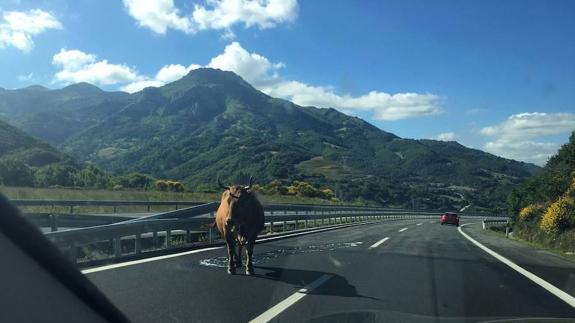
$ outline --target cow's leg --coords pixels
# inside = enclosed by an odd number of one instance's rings
[[[252,260],[253,251],[255,242],[255,240],[249,240],[249,241],[246,247],[246,257],[247,255],[246,264],[246,274],[248,275],[252,275],[254,274],[254,270]]]
[[[234,240],[232,236],[227,234],[226,238],[226,242],[228,250],[228,268],[227,270],[228,274],[235,274],[234,260],[235,252]]]
[[[242,243],[238,241],[238,245],[237,256],[235,263],[236,267],[238,268],[242,267],[242,253],[241,255],[242,249]]]

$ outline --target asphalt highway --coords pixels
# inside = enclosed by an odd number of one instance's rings
[[[254,253],[256,275],[246,276],[243,269],[233,276],[226,273],[225,249],[221,248],[89,273],[88,277],[134,322],[260,322],[271,320],[275,322],[472,322],[518,318],[566,318],[570,321],[575,317],[575,309],[565,302],[477,247],[459,233],[456,226],[440,226],[437,220],[401,220],[343,228],[257,244]],[[549,277],[554,276],[554,270],[562,277],[570,276],[569,269],[559,268],[552,263],[547,268],[544,263],[537,266],[538,270]],[[473,233],[473,226],[467,226],[463,230]]]

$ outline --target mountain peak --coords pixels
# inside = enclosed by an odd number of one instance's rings
[[[33,85],[26,87],[21,89],[21,90],[32,91],[49,91],[49,89],[43,86],[39,85]]]
[[[242,83],[247,85],[251,87],[244,79],[235,73],[231,71],[226,71],[218,69],[212,68],[200,68],[190,71],[184,78],[192,79],[201,82],[220,83],[226,83],[231,82]]]
[[[85,82],[81,82],[75,84],[69,85],[61,89],[62,91],[71,92],[75,94],[84,95],[99,94],[105,91],[96,86],[92,84]]]
[[[251,85],[238,75],[233,72],[210,68],[199,68],[189,72],[186,76],[174,82],[168,84],[162,87],[164,93],[171,94],[184,92],[194,87],[201,86],[205,86],[212,87],[210,86],[224,87],[229,89],[234,88],[239,88],[243,90],[255,90]]]

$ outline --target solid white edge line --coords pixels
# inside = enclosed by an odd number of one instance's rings
[[[147,258],[136,260],[119,263],[96,267],[81,270],[81,273],[86,274],[107,270],[129,266],[144,263],[161,260],[197,253],[219,249],[226,246],[218,246],[216,247],[210,247],[172,254]],[[366,223],[358,223],[356,224],[351,224],[306,231],[272,237],[257,239],[256,242],[260,242],[271,241],[280,239],[288,237],[299,236],[308,234],[321,232],[331,230],[335,228],[343,228],[347,227],[368,224]]]
[[[562,300],[568,304],[575,309],[575,297],[567,293],[551,284],[543,279],[528,271],[516,264],[510,260],[490,249],[463,232],[462,227],[472,224],[477,224],[475,223],[469,223],[459,226],[458,230],[463,236],[474,244],[478,247],[492,256],[503,263],[516,271],[535,283],[554,295]]]
[[[401,229],[397,232],[403,232],[407,230],[409,228],[405,227]]]
[[[422,225],[424,223],[417,223],[419,224],[415,224],[418,226]]]
[[[112,269],[133,265],[154,261],[172,258],[191,254],[223,248],[223,246],[218,246],[216,247],[212,247],[200,249],[193,250],[181,253],[172,254],[142,259],[114,264],[97,267],[87,269],[80,271],[84,274],[86,274]]]
[[[368,249],[372,249],[377,247],[389,239],[389,237],[386,237],[382,239],[370,246]]]
[[[322,276],[313,282],[305,286],[287,298],[283,300],[269,309],[250,321],[250,323],[258,323],[269,322],[277,316],[282,312],[297,302],[315,289],[320,286],[332,277],[332,275],[327,274]]]

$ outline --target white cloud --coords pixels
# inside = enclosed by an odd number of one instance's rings
[[[435,139],[442,141],[454,141],[456,138],[456,136],[454,132],[445,132],[447,133],[442,133],[435,137]]]
[[[542,166],[546,163],[550,156],[556,153],[560,146],[559,144],[542,142],[537,142],[529,140],[521,141],[512,141],[504,139],[498,139],[485,144],[484,149],[489,152],[503,157],[532,163]]]
[[[523,113],[512,115],[506,120],[500,124],[482,128],[479,132],[484,135],[494,137],[493,141],[488,142],[484,145],[485,150],[494,154],[505,157],[535,163],[542,166],[552,154],[553,155],[559,149],[560,145],[556,143],[548,142],[543,142],[534,139],[542,137],[564,134],[575,130],[575,114],[571,113],[544,113],[534,112],[532,113]]]
[[[286,65],[282,63],[273,63],[265,57],[256,53],[248,53],[239,43],[235,42],[225,47],[224,53],[213,58],[207,66],[232,71],[240,75],[253,85],[269,95],[288,99],[300,105],[308,105],[322,107],[333,107],[349,113],[355,111],[365,111],[372,112],[374,118],[382,120],[395,120],[436,114],[440,112],[439,102],[441,97],[431,94],[405,93],[390,94],[383,92],[373,91],[361,96],[339,95],[335,93],[333,88],[329,86],[313,86],[301,82],[282,79],[278,74],[279,70]]]
[[[571,113],[543,113],[536,112],[532,113],[523,113],[510,116],[506,121],[498,125],[482,128],[481,133],[485,135],[503,137],[509,139],[521,139],[545,136],[554,135],[572,131],[575,127],[575,114]]]
[[[25,12],[15,11],[4,12],[0,21],[0,48],[11,46],[28,53],[34,46],[32,36],[38,35],[50,29],[62,29],[62,25],[51,13],[37,9],[33,9]]]
[[[78,50],[71,50],[61,49],[59,53],[54,55],[52,63],[62,69],[55,74],[55,80],[66,84],[70,83],[87,82],[100,85],[110,85],[143,80],[134,69],[122,64],[111,64],[104,60],[98,61],[95,55],[82,52]]]
[[[441,110],[439,105],[441,98],[435,94],[401,93],[391,94],[379,91],[372,91],[362,96],[341,95],[337,94],[332,86],[316,86],[297,81],[283,79],[279,74],[280,70],[286,67],[284,63],[274,63],[264,56],[257,53],[251,53],[246,50],[236,41],[226,46],[223,53],[212,58],[206,66],[234,72],[241,76],[254,86],[269,95],[290,100],[300,105],[308,105],[320,107],[332,107],[347,113],[352,113],[357,111],[371,113],[375,119],[386,120],[396,120],[438,114]],[[100,84],[121,84],[120,90],[131,92],[135,92],[149,86],[161,86],[185,76],[188,72],[201,66],[197,64],[188,65],[172,64],[163,66],[154,77],[142,76],[132,69],[125,65],[108,64],[106,60],[98,61],[95,55],[75,50],[62,50],[54,56],[53,63],[63,67],[56,75],[56,79],[65,82],[77,82],[84,81]]]
[[[19,75],[18,74],[17,79],[22,82],[25,82],[33,80],[33,72],[28,73],[30,74],[25,74]]]
[[[230,40],[234,35],[230,28],[237,24],[243,24],[246,28],[256,26],[262,29],[275,27],[277,24],[294,21],[297,17],[299,11],[297,0],[206,0],[206,6],[195,4],[192,12],[188,15],[183,14],[175,6],[173,0],[124,0],[124,5],[130,14],[141,26],[149,28],[156,33],[165,34],[168,28],[192,34],[200,30],[214,29],[219,30],[224,30],[224,38]]]
[[[187,74],[192,70],[201,67],[200,65],[196,64],[192,64],[187,67],[182,66],[184,65],[174,64],[170,64],[172,65],[167,65],[161,68],[157,74],[155,78],[158,81],[165,83],[173,82],[181,78]]]
[[[207,67],[217,68],[223,70],[232,71],[238,74],[244,78],[249,82],[256,86],[270,78],[270,74],[279,69],[285,66],[283,63],[272,64],[267,58],[255,53],[250,53],[243,48],[238,42],[233,42],[225,48],[223,53],[211,59]]]
[[[165,83],[160,81],[154,80],[144,80],[142,81],[138,81],[130,83],[120,88],[120,90],[126,92],[130,93],[134,93],[142,90],[147,87],[159,87],[165,84]]]
[[[139,77],[143,80],[136,81],[126,85],[119,89],[125,91],[131,93],[137,92],[147,87],[159,87],[171,82],[175,81],[181,78],[190,72],[190,71],[201,67],[200,65],[196,64],[192,64],[187,67],[179,64],[172,64],[164,66],[159,70],[154,79],[152,79],[145,77]]]
[[[198,25],[200,29],[226,29],[236,24],[244,24],[245,27],[257,26],[262,29],[274,27],[279,23],[290,22],[296,19],[298,14],[298,5],[297,0],[212,0],[207,3],[214,8],[210,9],[199,5],[194,5],[193,19]]]
[[[179,11],[175,6],[172,0],[124,0],[123,2],[130,15],[137,21],[140,26],[147,27],[153,31],[160,34],[165,34],[167,29],[170,28],[184,32],[188,34],[195,32],[191,18],[187,17],[181,16]]]

